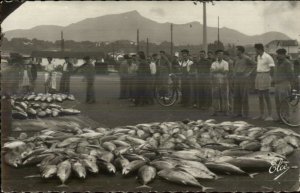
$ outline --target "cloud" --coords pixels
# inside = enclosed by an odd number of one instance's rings
[[[165,11],[161,8],[153,8],[149,11],[156,14],[160,16],[160,17],[164,17],[165,15]]]

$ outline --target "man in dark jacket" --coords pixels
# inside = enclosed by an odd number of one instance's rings
[[[73,65],[70,61],[70,58],[69,57],[65,57],[65,63],[63,64],[62,71],[62,75],[60,83],[60,92],[62,93],[69,94],[70,92],[70,81],[71,73],[73,69]]]
[[[275,97],[276,108],[278,116],[279,118],[279,109],[281,101],[285,98],[288,97],[291,91],[291,87],[294,81],[294,66],[286,56],[287,51],[284,49],[279,49],[276,51],[277,55],[277,65],[275,65],[274,74]]]
[[[127,99],[129,96],[129,90],[128,79],[129,63],[129,59],[130,59],[128,54],[125,54],[124,57],[125,58],[121,61],[119,69],[120,81],[120,94],[119,99]]]
[[[91,61],[90,57],[88,56],[86,56],[82,59],[84,60],[84,64],[76,69],[74,72],[77,72],[79,69],[83,71],[87,85],[86,88],[86,103],[91,104],[92,104],[96,102],[95,95],[94,81],[95,79],[95,69],[94,65]]]
[[[198,108],[200,108],[204,110],[208,109],[211,105],[211,92],[210,73],[211,61],[205,58],[206,54],[204,50],[203,50],[201,51],[200,52],[200,56],[198,61],[197,62],[198,79],[197,83],[198,87]]]

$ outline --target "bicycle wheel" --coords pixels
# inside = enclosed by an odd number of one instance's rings
[[[291,96],[286,98],[281,102],[280,107],[280,117],[283,122],[287,125],[293,127],[299,127],[300,125],[300,98],[296,96]]]
[[[177,89],[173,88],[168,88],[168,89],[160,87],[157,87],[155,90],[155,97],[158,103],[163,106],[171,106],[175,104],[178,99],[178,93]]]

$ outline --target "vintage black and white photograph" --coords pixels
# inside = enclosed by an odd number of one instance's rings
[[[66,1],[13,1],[1,1],[1,186],[3,192],[36,192],[40,191],[75,192],[188,192],[241,192],[300,191],[300,22],[300,1],[294,1]]]

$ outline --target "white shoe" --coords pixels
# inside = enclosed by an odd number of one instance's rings
[[[274,121],[274,119],[270,116],[267,117],[263,120],[268,121]]]

